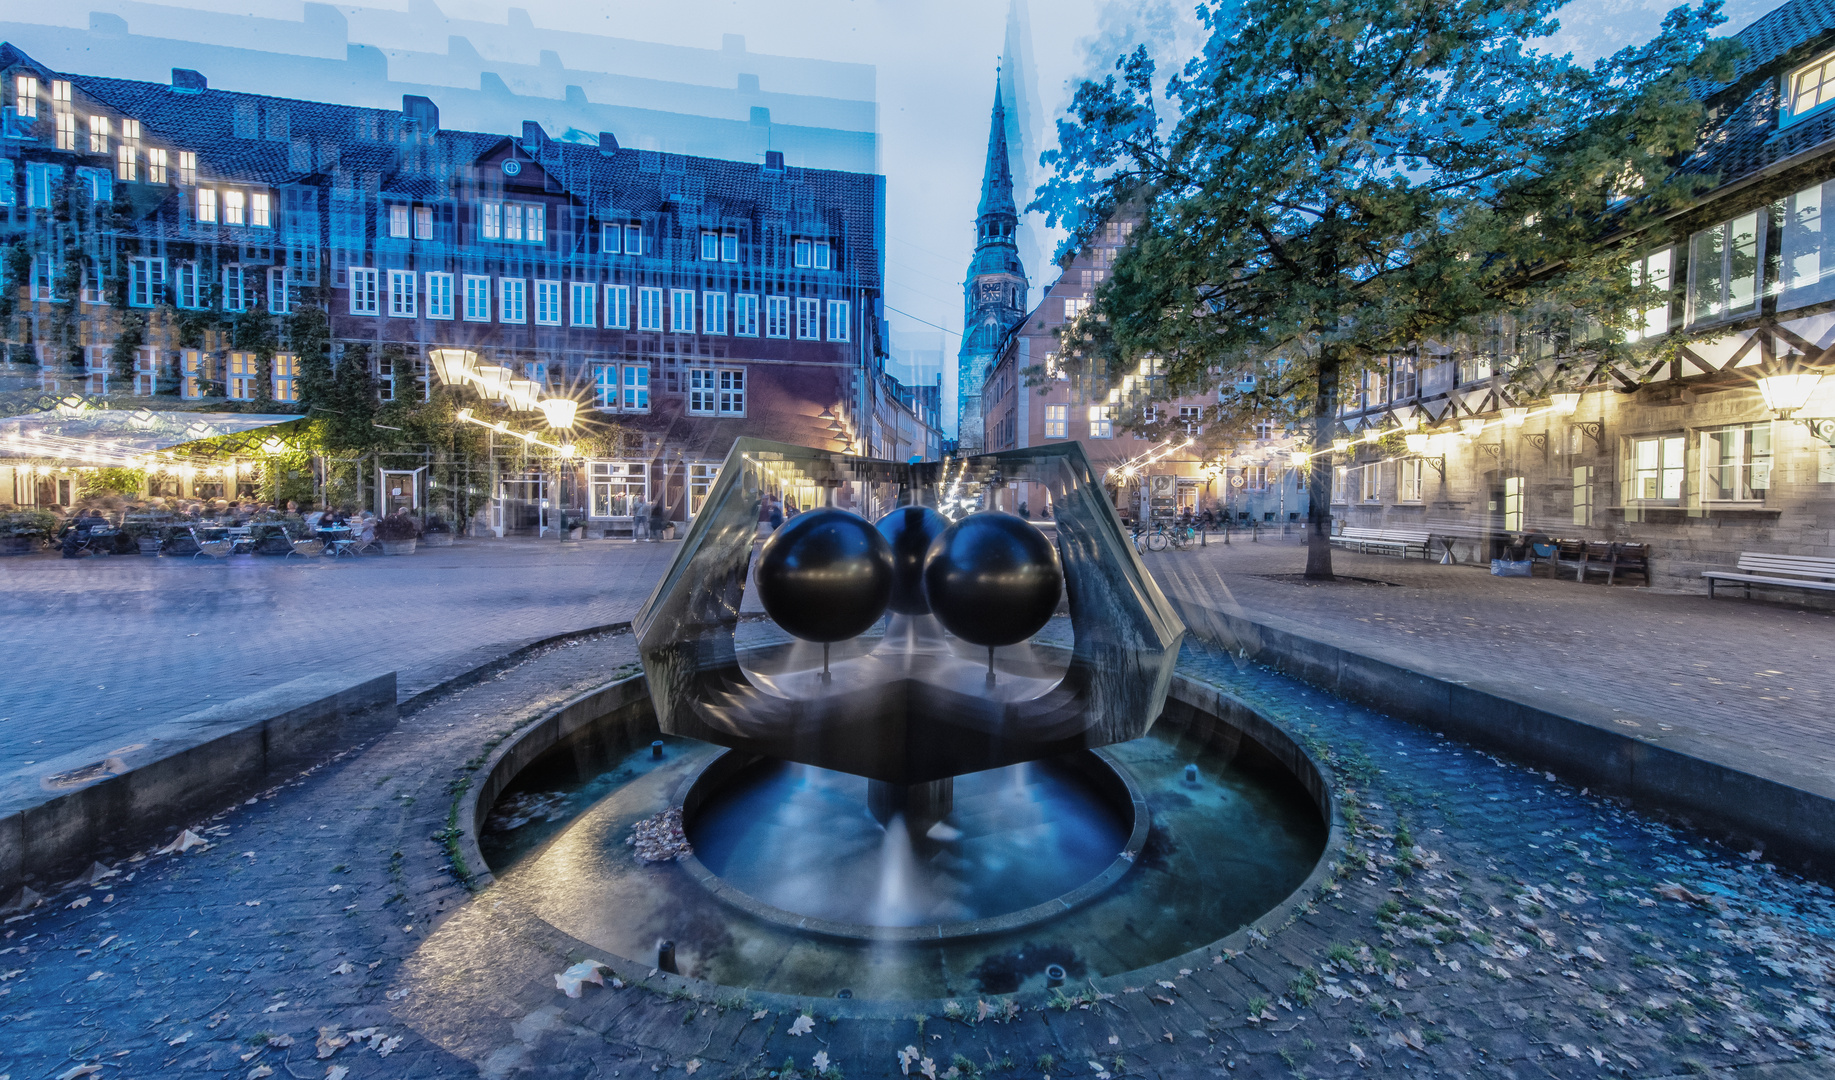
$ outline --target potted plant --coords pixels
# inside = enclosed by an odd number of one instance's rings
[[[390,514],[378,520],[375,527],[375,535],[385,555],[410,555],[414,553],[420,531],[418,525],[411,517],[401,514]]]
[[[454,541],[454,534],[450,525],[439,514],[430,514],[419,541],[431,547],[442,547],[451,546]]]
[[[0,555],[22,555],[31,553],[57,532],[60,523],[58,517],[49,511],[30,509],[0,511]]]

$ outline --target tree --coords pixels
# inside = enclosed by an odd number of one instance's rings
[[[1200,7],[1208,43],[1164,89],[1180,117],[1166,126],[1155,111],[1154,65],[1143,47],[1117,61],[1117,76],[1082,84],[1044,162],[1053,172],[1032,206],[1070,229],[1073,246],[1128,199],[1143,199],[1146,213],[1087,314],[1066,335],[1064,356],[1113,380],[1154,356],[1166,397],[1219,389],[1223,411],[1238,417],[1307,418],[1315,451],[1331,446],[1343,380],[1391,353],[1427,342],[1454,342],[1507,310],[1584,311],[1597,318],[1604,353],[1621,350],[1631,308],[1655,291],[1634,280],[1605,237],[1638,232],[1707,183],[1673,171],[1703,121],[1688,81],[1727,79],[1734,45],[1706,37],[1721,19],[1718,0],[1670,12],[1657,38],[1586,67],[1531,47],[1556,29],[1557,0],[1209,0]],[[1310,458],[1308,578],[1330,578],[1331,457]]]

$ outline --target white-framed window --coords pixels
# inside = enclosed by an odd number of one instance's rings
[[[226,190],[222,194],[223,223],[227,225],[247,225],[245,193],[239,190]]]
[[[134,368],[134,394],[142,396],[153,396],[157,391],[158,365],[158,349],[153,346],[140,346],[135,349]]]
[[[826,240],[819,240],[814,242],[812,254],[813,268],[819,270],[829,270],[832,264],[830,242]]]
[[[91,115],[89,119],[89,153],[103,155],[109,154],[111,126],[110,118],[103,115]]]
[[[738,252],[738,236],[736,232],[729,231],[722,234],[721,243],[721,260],[725,262],[737,262],[739,257]]]
[[[298,364],[297,355],[286,353],[277,353],[271,360],[271,397],[278,402],[298,402],[297,378],[298,374]]]
[[[630,288],[624,285],[607,285],[605,289],[606,311],[605,324],[607,328],[625,329],[629,327],[630,319]]]
[[[727,330],[727,293],[709,291],[703,293],[703,332],[710,334],[725,334]]]
[[[1203,408],[1199,406],[1179,406],[1179,422],[1182,429],[1187,435],[1196,436],[1202,433],[1203,427],[1202,420]]]
[[[38,114],[37,104],[41,85],[35,76],[25,75],[16,75],[15,80],[15,91],[14,102],[17,115],[23,118],[36,118]]]
[[[638,256],[644,254],[644,239],[642,226],[637,224],[626,224],[623,228],[623,254]]]
[[[454,314],[454,281],[452,273],[438,272],[429,272],[425,274],[426,286],[426,316],[433,319],[451,320]]]
[[[81,277],[80,300],[86,304],[100,304],[104,302],[103,279],[103,266],[99,263],[85,260]]]
[[[185,399],[195,399],[204,397],[206,393],[210,374],[207,354],[197,349],[183,349],[179,355],[179,370],[181,382],[181,397]]]
[[[1820,57],[1807,64],[1792,71],[1785,77],[1783,100],[1781,108],[1780,126],[1788,126],[1819,110],[1825,105],[1835,100],[1835,52]]]
[[[77,176],[87,190],[91,202],[106,202],[112,197],[113,176],[107,170],[80,166],[76,171]]]
[[[271,196],[267,192],[251,192],[249,206],[249,226],[263,228],[272,228]]]
[[[720,467],[720,463],[689,463],[687,479],[688,483],[688,512],[690,516],[696,515],[705,504],[713,483],[717,478]]]
[[[745,415],[745,373],[744,369],[728,368],[716,369],[718,393],[717,415],[740,417]]]
[[[1063,302],[1063,319],[1067,322],[1073,321],[1090,307],[1091,300],[1084,298],[1066,298]]]
[[[239,265],[225,266],[223,273],[223,310],[234,312],[246,311],[250,305],[251,298],[244,268]]]
[[[1267,491],[1269,487],[1268,467],[1264,465],[1245,466],[1241,473],[1244,480],[1244,490],[1254,492]]]
[[[135,145],[124,141],[117,148],[117,155],[116,178],[121,181],[137,181],[139,177],[139,166],[137,149]]]
[[[414,208],[414,240],[429,240],[433,238],[433,211],[431,207],[418,206]]]
[[[622,393],[621,410],[628,412],[647,412],[650,406],[649,387],[650,369],[647,364],[623,365]]]
[[[1785,201],[1777,310],[1784,311],[1835,298],[1835,226],[1831,226],[1828,215],[1835,212],[1835,181],[1829,181],[1794,193]]]
[[[766,336],[770,338],[788,338],[790,334],[790,298],[782,296],[767,296],[766,301]]]
[[[464,303],[464,321],[487,322],[491,321],[491,280],[488,276],[478,275],[463,275]]]
[[[619,254],[623,252],[623,246],[622,239],[625,226],[621,223],[614,223],[608,222],[601,225],[601,253],[607,255]]]
[[[203,279],[200,268],[195,262],[184,262],[175,265],[175,302],[177,307],[191,310],[200,309],[204,306]]]
[[[851,303],[844,300],[828,300],[827,305],[827,337],[829,341],[845,342],[850,340],[851,322]]]
[[[54,80],[50,83],[53,108],[60,111],[69,111],[73,108],[72,85],[69,80]]]
[[[233,351],[228,354],[228,366],[227,389],[228,397],[233,400],[255,400],[255,387],[259,370],[259,363],[255,353],[244,351]]]
[[[596,408],[611,410],[617,408],[619,399],[619,370],[616,364],[601,364],[594,367],[594,377],[593,382]]]
[[[700,258],[704,261],[720,261],[720,235],[717,231],[703,230],[700,235]]]
[[[759,296],[752,294],[737,294],[734,298],[734,334],[741,336],[757,336],[759,332]]]
[[[76,115],[68,112],[60,112],[54,115],[55,142],[58,149],[73,151],[77,150],[77,130]]]
[[[290,314],[293,308],[294,291],[290,278],[290,271],[285,267],[275,266],[267,269],[267,305],[270,313],[280,315]]]
[[[416,273],[412,271],[390,269],[388,273],[388,312],[391,317],[411,318],[416,316]]]
[[[696,332],[695,291],[686,289],[671,290],[670,305],[670,331],[678,333],[692,333]]]
[[[499,282],[499,322],[510,324],[520,324],[527,322],[527,279],[517,278],[501,278]]]
[[[598,288],[595,283],[574,281],[569,283],[569,310],[571,326],[596,327],[596,299]]]
[[[1381,463],[1370,463],[1359,469],[1360,489],[1360,498],[1366,502],[1380,501],[1380,479]]]
[[[663,305],[663,292],[662,288],[642,287],[637,290],[638,294],[638,330],[643,331],[660,331],[664,328]]]
[[[807,340],[819,340],[821,335],[820,314],[820,301],[813,298],[797,298],[797,338]]]
[[[691,368],[687,370],[688,384],[688,400],[687,411],[694,415],[715,415],[717,407],[716,370],[711,368]]]
[[[374,380],[378,398],[384,402],[396,400],[395,373],[395,362],[393,357],[387,354],[382,354],[371,359],[371,373]]]
[[[165,262],[164,258],[134,257],[129,262],[129,305],[133,307],[151,307],[159,302],[161,289],[165,280]]]
[[[1504,482],[1503,524],[1506,532],[1521,532],[1525,530],[1526,514],[1525,496],[1526,492],[1526,482],[1524,476],[1506,476]]]
[[[196,220],[201,223],[215,223],[218,219],[218,194],[214,189],[206,188],[199,188],[196,193]]]
[[[1632,271],[1633,285],[1639,287],[1648,286],[1660,292],[1664,298],[1651,306],[1632,313],[1631,325],[1626,332],[1626,341],[1633,342],[1649,339],[1667,332],[1669,323],[1669,302],[1667,298],[1671,289],[1674,248],[1662,248],[1645,254],[1633,262]]]
[[[348,273],[350,296],[350,313],[360,315],[378,315],[380,310],[379,293],[379,272],[378,268],[350,267]]]
[[[552,325],[557,326],[562,324],[562,283],[558,280],[548,280],[538,279],[534,282],[535,296],[535,322],[540,325]]]
[[[809,268],[811,264],[811,254],[812,246],[811,241],[804,239],[793,240],[793,266],[797,268]]]
[[[1686,439],[1680,433],[1630,438],[1627,442],[1627,454],[1624,499],[1626,503],[1639,502],[1677,501],[1683,498],[1686,468],[1684,448]]]
[[[1590,526],[1594,524],[1594,492],[1591,466],[1575,466],[1572,473],[1572,523],[1579,526]]]
[[[1771,422],[1762,422],[1709,430],[1701,432],[1701,499],[1713,502],[1763,502],[1770,485],[1773,456]]]
[[[189,151],[178,151],[178,170],[179,176],[178,183],[182,186],[191,186],[197,184],[197,156],[195,152]]]
[[[154,184],[165,184],[168,180],[168,172],[169,156],[167,150],[160,148],[149,148],[146,152],[147,182]]]
[[[387,207],[388,213],[388,237],[393,238],[405,239],[410,237],[411,223],[410,207],[403,204],[392,204]]]
[[[538,244],[545,242],[545,205],[487,200],[480,203],[479,238],[483,240]]]
[[[630,517],[638,504],[649,502],[649,465],[641,461],[593,461],[588,463],[588,481],[591,494],[589,516],[597,518]]]
[[[1089,438],[1108,439],[1113,437],[1113,407],[1106,405],[1088,406]]]
[[[62,173],[61,167],[51,163],[28,163],[26,167],[27,191],[27,205],[32,208],[46,209],[51,208],[56,185]]]
[[[1763,256],[1763,236],[1768,215],[1755,211],[1691,235],[1688,272],[1688,322],[1693,325],[1750,314],[1756,311],[1760,295],[1760,279]]]
[[[29,295],[31,300],[56,301],[62,299],[56,295],[57,269],[52,251],[38,251],[32,255]]]
[[[1059,439],[1069,438],[1069,404],[1051,404],[1046,406],[1044,433],[1044,438]]]
[[[1398,461],[1397,472],[1398,482],[1397,501],[1407,503],[1421,502],[1423,499],[1425,464],[1422,458],[1405,458]]]

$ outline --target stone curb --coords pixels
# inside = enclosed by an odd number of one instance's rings
[[[0,803],[0,897],[12,895],[29,876],[42,883],[80,872],[106,844],[128,849],[155,842],[229,801],[250,795],[334,751],[380,732],[396,722],[396,674],[391,672],[351,678],[347,675],[311,675],[157,725],[142,735],[142,741],[108,752],[99,762],[93,749],[80,750],[46,764],[35,791],[16,792]]]
[[[1569,782],[1678,819],[1741,848],[1759,845],[1769,860],[1826,879],[1835,865],[1835,797],[1791,780],[1764,775],[1723,759],[1741,757],[1739,749],[1693,735],[1649,736],[1613,729],[1614,717],[1587,718],[1551,710],[1520,691],[1482,678],[1453,681],[1331,641],[1310,628],[1286,628],[1263,616],[1221,611],[1174,597],[1171,601],[1192,632],[1208,643],[1416,725],[1556,774]]]

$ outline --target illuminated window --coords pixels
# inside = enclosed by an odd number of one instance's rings
[[[1665,435],[1629,439],[1624,498],[1626,502],[1679,500],[1682,496],[1685,476],[1684,439],[1682,435]]]
[[[1783,110],[1783,124],[1787,126],[1817,110],[1835,99],[1835,54],[1829,54],[1793,71],[1786,77]]]
[[[111,126],[110,120],[107,116],[93,115],[89,119],[89,149],[91,154],[107,154],[109,150],[109,145]]]
[[[257,380],[259,363],[255,353],[243,351],[233,351],[228,354],[228,397],[234,400],[253,400],[255,396],[254,389]]]
[[[1055,439],[1063,439],[1068,437],[1068,424],[1069,406],[1064,404],[1046,406],[1044,437]]]
[[[157,184],[166,184],[168,175],[168,153],[165,149],[154,148],[147,151],[147,182]]]
[[[1108,439],[1113,437],[1113,424],[1112,405],[1088,406],[1089,437],[1097,439]]]
[[[117,149],[117,163],[116,176],[119,181],[137,181],[139,177],[139,167],[137,151],[133,144],[122,142]]]
[[[265,228],[272,227],[271,196],[264,192],[255,192],[250,194],[249,213],[249,222],[250,226]]]
[[[195,152],[185,151],[180,151],[178,155],[179,161],[179,178],[178,183],[183,186],[194,185],[197,181],[197,156]]]
[[[76,117],[71,113],[58,113],[55,120],[56,147],[61,150],[76,150]]]
[[[38,114],[37,103],[39,92],[39,84],[36,76],[18,75],[15,79],[15,109],[21,118],[36,118]]]
[[[215,223],[218,218],[218,207],[217,192],[213,189],[199,188],[196,194],[196,219],[202,223]]]
[[[280,353],[274,356],[271,362],[272,399],[282,402],[298,402],[297,380],[298,360],[294,354]]]
[[[247,223],[246,212],[246,197],[244,192],[236,190],[222,192],[223,223],[229,225],[242,225]]]

